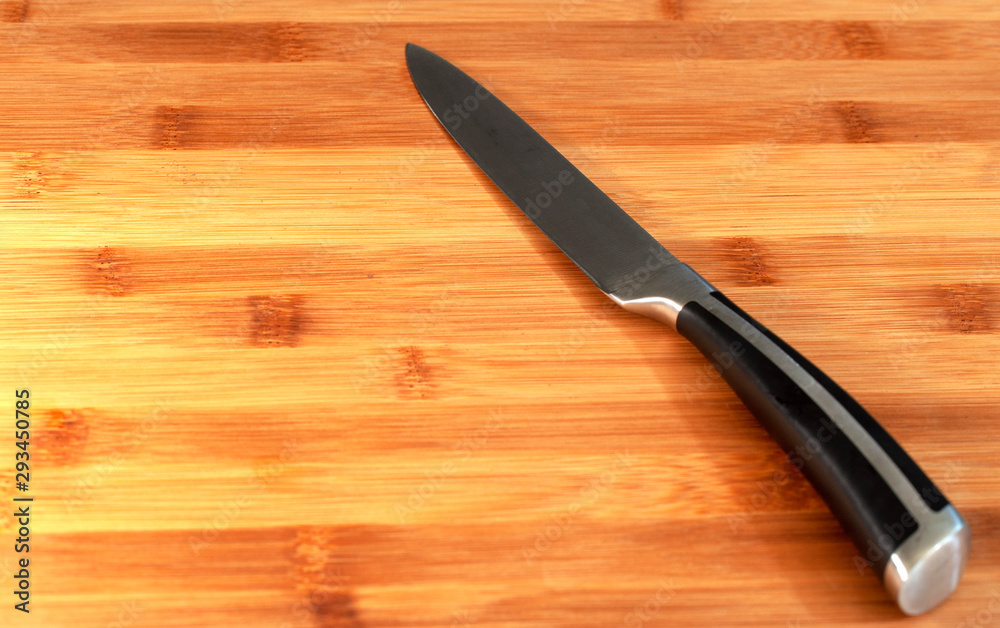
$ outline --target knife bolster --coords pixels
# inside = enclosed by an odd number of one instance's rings
[[[716,289],[686,264],[676,262],[665,266],[654,274],[647,275],[645,281],[639,281],[635,276],[642,277],[638,272],[628,276],[631,280],[606,293],[610,298],[626,310],[652,319],[670,326],[676,329],[678,316],[684,305],[688,302],[708,297]]]

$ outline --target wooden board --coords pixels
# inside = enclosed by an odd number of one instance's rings
[[[7,417],[0,444],[3,626],[717,626],[880,625],[904,620],[810,486],[691,346],[665,327],[614,308],[477,170],[427,111],[404,69],[403,43],[422,43],[481,78],[666,245],[824,369],[872,411],[940,485],[972,525],[973,548],[966,576],[951,600],[909,626],[975,626],[1000,622],[1000,509],[998,505],[1000,384],[1000,213],[1000,11],[993,0],[884,2],[486,0],[342,2],[9,0],[0,2],[0,343],[0,402]],[[14,496],[30,494],[30,616],[14,610],[16,579]],[[31,392],[31,489],[22,494],[14,487],[14,394],[23,388]]]

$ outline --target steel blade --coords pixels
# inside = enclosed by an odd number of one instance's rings
[[[414,44],[406,44],[406,60],[413,82],[427,105],[449,133],[483,171],[601,290],[611,294],[633,279],[638,269],[649,268],[652,260],[658,266],[674,264],[678,261],[658,242],[527,123],[479,83],[443,58]]]

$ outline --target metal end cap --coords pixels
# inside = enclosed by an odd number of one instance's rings
[[[929,525],[922,526],[891,555],[884,574],[885,587],[906,615],[919,615],[932,609],[949,597],[958,585],[967,562],[971,539],[970,528],[950,504],[935,515]]]

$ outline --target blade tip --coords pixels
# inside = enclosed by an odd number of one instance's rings
[[[428,51],[421,47],[408,41],[405,46],[405,57],[407,66],[412,76],[414,65],[417,61],[418,56],[422,54],[426,54]]]

